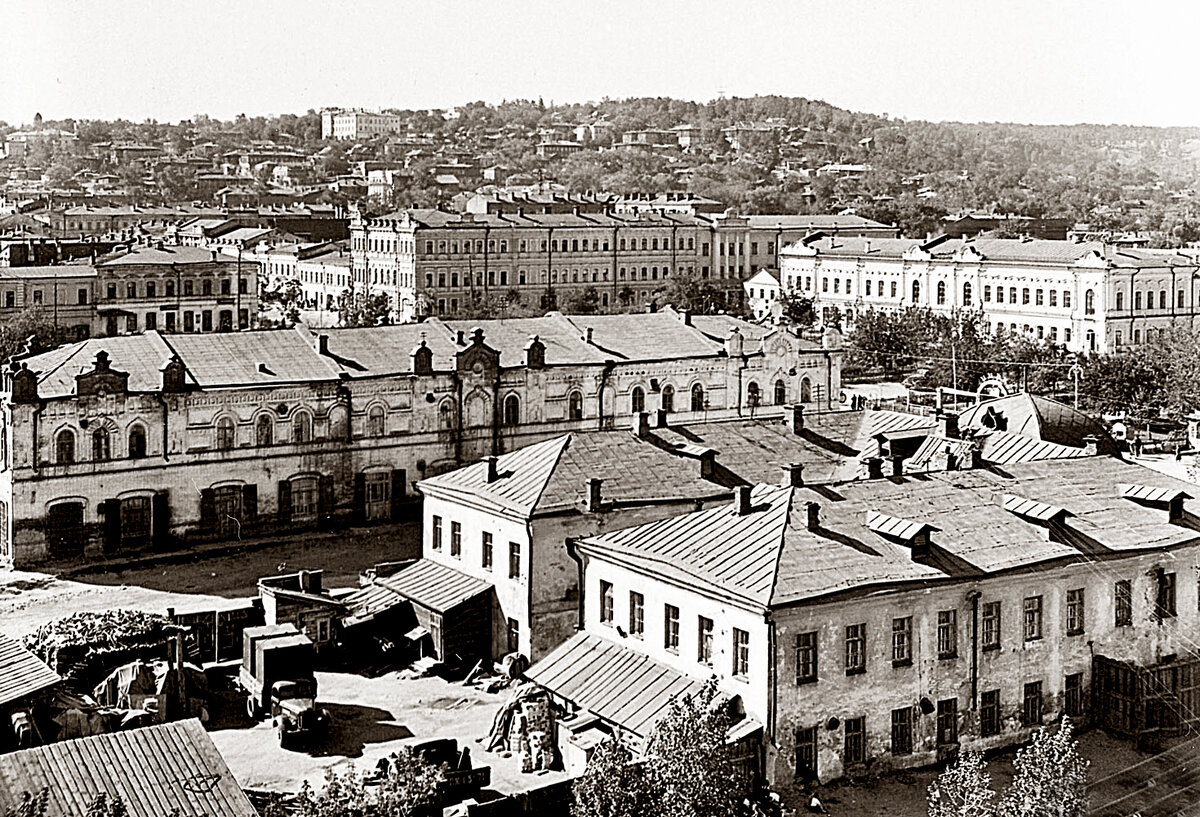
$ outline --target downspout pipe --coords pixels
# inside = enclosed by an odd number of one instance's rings
[[[971,656],[971,711],[977,710],[979,671],[979,602],[981,595],[979,590],[971,590],[967,597],[971,604],[971,613],[972,617],[971,632],[972,643]]]
[[[566,551],[569,557],[576,563],[577,569],[578,594],[577,623],[576,627],[577,631],[585,630],[585,589],[583,560],[577,549],[578,537],[568,537],[565,541]]]

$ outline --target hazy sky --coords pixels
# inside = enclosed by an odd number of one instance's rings
[[[850,109],[910,118],[1057,123],[1081,122],[1200,125],[1197,47],[1200,42],[1200,2],[1086,0],[914,2],[907,0],[762,1],[542,0],[408,2],[404,0],[189,0],[0,0],[0,118],[14,124],[28,122],[39,111],[46,117],[154,119],[175,122],[201,112],[220,117],[305,111],[326,106],[444,108],[468,101],[542,97],[547,101],[584,101],[610,97],[663,95],[705,101],[718,96],[775,93],[820,99]]]

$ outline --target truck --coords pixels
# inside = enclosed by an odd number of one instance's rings
[[[246,693],[246,712],[252,721],[257,721],[264,715],[269,715],[277,732],[281,748],[285,748],[294,741],[320,739],[329,731],[330,719],[327,711],[316,706],[317,682],[314,674],[315,650],[312,641],[292,624],[247,627],[243,633],[243,656],[238,678],[239,685]]]

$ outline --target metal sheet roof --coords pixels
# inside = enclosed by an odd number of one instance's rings
[[[526,677],[561,697],[611,723],[615,723],[644,739],[649,736],[658,720],[664,715],[671,700],[681,694],[696,695],[704,685],[702,680],[687,676],[643,654],[590,633],[579,632],[526,671]]]
[[[1046,522],[1062,514],[1070,514],[1067,510],[1059,506],[1036,501],[1010,494],[1004,494],[1002,502],[1002,506],[1005,510],[1020,516],[1042,522]]]
[[[1181,496],[1188,497],[1189,495],[1181,488],[1168,488],[1134,484],[1120,484],[1118,488],[1122,497],[1145,502],[1164,503]]]
[[[491,584],[429,559],[420,559],[404,570],[375,582],[397,595],[436,612],[446,612],[477,595],[492,591]]]
[[[183,817],[258,817],[256,813],[198,719],[189,720],[50,744],[41,747],[0,755],[0,813],[12,813],[22,802],[24,794],[48,790],[48,801],[44,817],[75,817],[86,814],[100,792],[121,799],[131,817],[160,817],[173,813]]]
[[[873,532],[904,542],[910,541],[924,530],[930,529],[930,525],[898,517],[889,516],[878,511],[869,511],[866,515],[866,524]]]
[[[59,683],[61,678],[35,655],[24,648],[20,643],[0,633],[0,705],[15,701]]]

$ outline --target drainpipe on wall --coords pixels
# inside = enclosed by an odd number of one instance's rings
[[[578,539],[574,537],[568,537],[565,541],[567,555],[576,562],[577,568],[578,596],[576,631],[585,630],[584,573],[583,561],[577,550]]]
[[[604,390],[609,376],[615,366],[614,360],[605,360],[601,371],[598,395],[598,428],[603,430],[605,426],[604,407]]]
[[[162,406],[162,456],[165,461],[169,461],[169,440],[168,419],[170,415],[170,410],[168,404],[160,390],[155,395],[157,402]]]
[[[978,686],[979,631],[979,601],[981,594],[979,590],[971,590],[967,597],[971,604],[972,623],[971,628],[972,643],[971,662],[971,711],[977,710]]]

